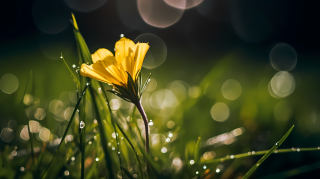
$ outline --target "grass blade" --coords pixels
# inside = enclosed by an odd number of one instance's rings
[[[61,53],[61,57],[64,62],[64,63],[71,74],[76,82],[79,87],[80,85],[80,81],[79,80],[69,67],[66,62],[62,54]]]
[[[200,138],[199,136],[195,147],[194,154],[194,159],[195,163],[198,163],[199,159],[200,147],[201,136]]]
[[[242,177],[242,179],[246,179],[251,176],[251,175],[262,163],[263,162],[284,142],[291,132],[294,126],[294,124],[283,137],[268,151],[254,166]]]
[[[24,98],[27,93],[28,89],[28,86],[31,85],[31,87],[30,91],[32,91],[34,81],[33,72],[31,69],[30,73],[29,78],[28,78],[24,93],[24,94],[21,101],[21,106],[23,106],[23,104]],[[30,138],[29,138],[31,149],[31,153],[33,164],[31,164],[35,167],[36,166],[35,161],[34,147],[33,146],[32,134],[30,130],[30,128],[29,119],[27,123],[28,129],[28,133]]]
[[[60,143],[57,149],[54,154],[52,159],[43,177],[41,178],[43,179],[45,178],[52,163],[55,157],[55,156],[59,150],[60,147],[64,141],[68,131],[70,127],[75,115],[77,111],[77,109],[85,92],[87,88],[90,84],[90,81],[85,87],[82,93],[79,97],[78,101],[72,114],[66,129],[64,133]]]
[[[101,142],[103,150],[105,154],[105,158],[109,173],[109,178],[115,178],[114,174],[113,173],[112,164],[107,148],[107,137],[106,139],[107,134],[103,126],[103,121],[100,112],[97,110],[100,109],[100,105],[98,105],[98,101],[96,101],[96,98],[99,99],[98,94],[95,94],[92,85],[90,89],[89,87],[90,95],[91,93],[93,103],[95,106],[94,108],[97,115],[98,124],[99,128]],[[102,105],[104,104],[100,102],[101,106]]]
[[[141,163],[136,150],[135,149],[133,145],[126,134],[125,133],[122,128],[118,122],[119,121],[116,121],[112,115],[111,110],[111,109],[108,97],[107,96],[106,91],[102,83],[103,82],[99,82],[99,84],[104,95],[108,105],[107,105],[110,112],[111,122],[112,120],[113,125],[116,124],[120,131],[128,142],[134,153],[137,159],[139,166],[140,173],[143,179],[144,177],[144,175],[143,175]],[[133,113],[132,115],[134,114],[134,110],[133,109]]]
[[[246,153],[239,154],[233,155],[229,155],[226,157],[218,158],[211,160],[203,162],[200,163],[202,164],[210,164],[217,163],[223,161],[229,160],[242,158],[246,157],[262,155],[263,155],[270,151],[269,150],[266,150],[262,151],[254,151]],[[295,152],[312,151],[320,151],[320,149],[319,147],[316,147],[312,148],[298,148],[300,149],[295,148],[287,149],[283,149],[275,150],[274,153],[288,153]]]

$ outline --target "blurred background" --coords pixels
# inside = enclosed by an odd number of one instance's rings
[[[1,2],[0,55],[0,129],[1,133],[0,152],[8,146],[18,153],[1,156],[13,160],[25,155],[29,138],[26,125],[29,119],[31,131],[39,142],[46,142],[53,145],[55,140],[61,138],[76,103],[76,85],[60,57],[62,53],[67,63],[75,73],[79,65],[72,25],[70,21],[72,12],[75,16],[80,30],[92,54],[100,48],[106,48],[113,52],[115,42],[120,39],[121,34],[137,42],[149,42],[150,48],[143,65],[142,74],[145,78],[151,73],[151,80],[143,96],[142,101],[151,124],[151,142],[155,151],[161,151],[160,155],[167,156],[172,159],[179,157],[179,152],[173,156],[171,151],[180,151],[183,157],[185,147],[194,146],[198,137],[202,137],[201,154],[203,160],[222,157],[233,154],[270,149],[292,125],[296,126],[281,148],[301,147],[318,147],[320,136],[319,86],[318,82],[320,53],[320,23],[319,4],[315,1],[305,1],[273,0],[263,1],[245,0],[241,1],[231,0],[45,0]],[[257,178],[299,167],[312,164],[320,159],[320,151],[274,154],[253,174]],[[236,178],[245,174],[260,156],[222,162],[213,168],[220,168],[216,178]],[[125,118],[130,115],[133,106],[110,94],[112,110],[119,113]],[[30,70],[34,72],[34,87],[31,93],[23,96]],[[318,174],[315,169],[292,178],[311,177]],[[142,119],[137,119],[138,126],[143,128]],[[68,140],[72,141],[74,137],[71,133]],[[22,98],[24,105],[22,110],[20,106]],[[25,166],[17,162],[20,169]],[[28,116],[22,115],[24,110]]]

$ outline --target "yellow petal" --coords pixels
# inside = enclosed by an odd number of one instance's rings
[[[122,62],[125,58],[126,57],[130,55],[130,53],[135,51],[135,47],[136,47],[135,43],[131,40],[127,38],[123,37],[118,41],[116,42],[115,47],[115,57],[118,63],[118,64],[122,64]]]
[[[133,74],[134,66],[135,62],[134,64],[134,58],[135,54],[133,50],[130,48],[129,47],[129,52],[128,56],[126,56],[122,62],[122,64],[123,70],[128,72],[132,77]]]
[[[111,84],[114,83],[114,84],[123,85],[123,81],[115,76],[107,70],[106,70],[104,66],[99,63],[97,63],[90,65],[82,64],[80,72],[81,75],[84,76],[92,78],[97,80],[100,81]]]
[[[134,76],[133,77],[134,79],[136,75],[139,70],[140,70],[144,60],[146,54],[149,48],[149,45],[146,43],[138,43],[136,48],[134,62],[135,60],[135,62],[133,73]]]
[[[109,62],[103,61],[98,61],[96,64],[102,67],[105,71],[107,73],[111,75],[120,82],[126,84],[127,82],[127,75],[124,70],[123,70],[119,68],[114,65],[107,63]]]
[[[102,60],[106,61],[111,64],[113,64],[117,66],[117,61],[115,59],[114,55],[108,50],[103,48],[99,48],[101,49],[98,49],[95,53],[91,55],[93,63],[95,63],[100,60]]]

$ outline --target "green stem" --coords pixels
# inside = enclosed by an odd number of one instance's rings
[[[55,156],[59,150],[60,147],[64,141],[68,131],[70,127],[75,115],[77,111],[77,109],[86,90],[90,83],[91,82],[88,82],[79,98],[74,110],[68,124],[66,129],[64,133],[62,139],[61,137],[61,141],[58,147],[53,156],[52,160],[51,160],[47,169],[43,177],[41,178],[43,179],[45,178],[52,163],[55,157]]]
[[[114,128],[115,134],[116,134],[116,129],[115,124],[117,124],[117,126],[126,139],[129,143],[129,144],[133,150],[135,154],[138,161],[139,166],[140,170],[141,176],[143,176],[142,170],[139,158],[136,151],[135,150],[135,149],[130,141],[120,126],[116,123],[114,118],[112,112],[110,105],[109,100],[107,96],[106,91],[103,85],[103,83],[99,82],[100,87],[105,97],[105,99],[107,102],[108,107],[110,114],[111,121]],[[123,176],[123,170],[121,168],[121,162],[120,153],[119,155],[120,169],[122,173],[122,178]],[[118,142],[117,134],[116,136],[117,144]],[[118,146],[118,153],[119,151],[119,144]]]
[[[142,105],[141,106],[141,101],[140,101],[136,103],[134,103],[138,109],[143,119],[145,126],[145,151],[148,155],[149,151],[149,127],[148,120]]]

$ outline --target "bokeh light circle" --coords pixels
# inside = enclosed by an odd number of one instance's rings
[[[172,82],[169,87],[170,91],[172,91],[177,98],[180,102],[184,101],[187,96],[189,91],[190,91],[190,86],[186,82],[179,80],[175,80],[177,81]]]
[[[221,122],[225,121],[229,116],[230,112],[229,108],[225,103],[219,102],[215,104],[214,104],[212,108],[211,109],[211,114],[212,118],[216,121]]]
[[[160,90],[153,93],[150,98],[150,103],[151,107],[155,108],[156,109],[160,109],[173,108],[179,105],[179,102],[177,98],[174,94],[174,93],[169,90],[165,90],[167,89],[163,90]]]
[[[63,2],[62,1],[52,0],[45,0],[47,1],[40,0],[36,0],[33,2],[32,11],[33,19],[36,25],[39,30],[45,33],[52,34],[56,34],[66,29],[70,23],[70,12]]]
[[[157,86],[157,82],[154,78],[150,78],[150,80],[145,90],[145,91],[150,92],[154,91],[155,90]]]
[[[117,110],[121,107],[121,103],[120,102],[118,99],[111,99],[110,102],[110,108],[113,110]]]
[[[33,96],[29,94],[25,94],[24,98],[23,99],[23,103],[28,106],[31,104],[32,104],[33,100]]]
[[[271,87],[273,91],[276,96],[282,98],[292,94],[295,89],[295,80],[293,76],[288,72],[283,71],[279,71],[281,72],[276,73],[271,80]]]
[[[8,127],[7,127],[3,129],[2,128],[1,134],[1,138],[4,142],[9,143],[14,139],[14,131]]]
[[[38,120],[43,120],[44,119],[46,115],[46,111],[42,108],[37,108],[34,113],[34,117]]]
[[[296,66],[297,62],[297,55],[295,49],[289,45],[285,43],[281,43],[276,45],[272,48],[272,49],[269,56],[270,57],[270,61],[274,69],[278,70],[279,71],[289,71],[293,69]]]
[[[63,103],[59,100],[56,99],[52,100],[49,104],[49,108],[50,112],[53,112],[51,113],[58,115],[61,111],[62,113],[63,107]]]
[[[159,37],[155,35],[149,33],[145,33],[137,37],[134,41],[136,43],[140,42],[141,43],[148,43],[150,47],[146,55],[143,63],[143,67],[148,69],[152,69],[157,67],[161,65],[165,61],[167,54],[167,49],[166,45],[163,40]]]
[[[139,13],[143,20],[148,24],[155,27],[161,28],[165,28],[170,26],[174,24],[180,20],[184,12],[184,10],[175,8],[169,5],[162,0],[137,0]]]
[[[171,6],[175,8],[182,9],[189,9],[197,6],[203,2],[203,0],[164,0],[164,2]]]
[[[0,80],[0,87],[1,91],[2,91],[7,94],[11,94],[15,92],[18,88],[19,84],[19,82],[16,76],[12,74],[8,74],[10,73],[3,75],[1,79]]]
[[[107,1],[108,0],[65,0],[65,3],[71,8],[78,11],[83,12],[89,12],[99,8],[104,5]]]
[[[50,130],[44,127],[42,127],[39,133],[39,135],[40,139],[44,142],[48,141],[50,138],[51,133]]]
[[[233,100],[237,99],[241,94],[242,93],[242,89],[241,84],[237,81],[233,79],[229,79],[225,81],[222,86],[221,89],[223,95],[226,99]]]

